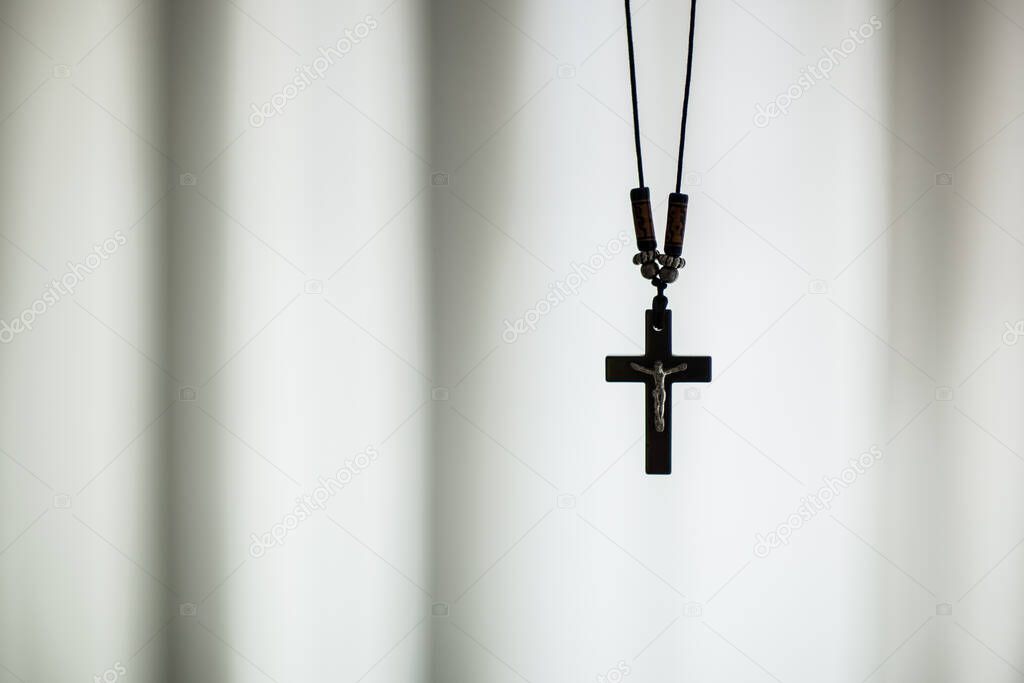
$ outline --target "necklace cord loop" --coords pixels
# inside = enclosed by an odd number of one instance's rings
[[[639,185],[640,189],[645,187],[644,179],[638,105],[638,98],[635,55],[632,22],[631,0],[625,0],[626,25],[629,65],[634,133],[635,148],[637,163]]]
[[[665,316],[668,306],[668,300],[664,293],[667,285],[658,278],[652,282],[658,289],[658,294],[654,297],[652,302],[653,320],[653,325],[655,329],[659,331],[665,328]]]
[[[624,0],[630,82],[631,100],[633,117],[634,139],[638,172],[639,188],[645,188],[643,167],[636,69],[636,59],[632,19],[631,0]],[[692,66],[694,50],[697,0],[691,0],[688,39],[686,71],[680,131],[680,140],[677,161],[677,175],[675,189],[676,194],[681,193],[683,176],[683,165],[692,78]]]
[[[684,165],[684,157],[692,78],[692,69],[695,39],[696,11],[697,0],[691,0],[690,9],[686,69],[680,128],[680,134],[675,191],[669,195],[664,245],[665,253],[659,255],[656,235],[654,231],[650,190],[644,183],[642,148],[642,138],[640,128],[635,45],[632,19],[631,0],[624,0],[634,138],[639,184],[630,194],[638,252],[633,262],[640,266],[642,276],[649,280],[663,292],[664,287],[677,279],[679,269],[686,263],[681,258],[688,205],[688,196],[681,193]]]
[[[680,131],[680,139],[677,166],[677,174],[675,190],[676,194],[681,193],[683,174],[683,164],[689,105],[692,77],[692,71],[695,37],[696,10],[697,0],[691,0],[686,73]]]

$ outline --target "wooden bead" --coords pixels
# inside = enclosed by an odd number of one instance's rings
[[[653,251],[657,245],[653,222],[649,188],[634,188],[630,193],[633,215],[636,240],[638,250],[642,252]]]
[[[669,198],[664,246],[665,254],[671,256],[680,256],[682,251],[688,204],[688,195],[673,192]]]

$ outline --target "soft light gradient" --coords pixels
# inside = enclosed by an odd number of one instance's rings
[[[641,351],[643,312],[653,293],[631,264],[629,191],[635,180],[621,3],[574,0],[302,0],[0,0],[0,319],[9,323],[111,236],[125,241],[0,349],[0,683],[49,681],[466,683],[1018,681],[1024,674],[1024,502],[1024,389],[1024,196],[1024,7],[1010,0],[701,0],[687,161],[689,264],[670,291],[677,353],[714,356],[715,381],[674,395],[674,475],[644,476],[642,389],[603,382],[603,357]],[[637,0],[635,10],[644,148],[660,228],[674,173],[689,2]],[[822,78],[806,72],[863,26],[875,26]],[[795,86],[788,113],[764,121],[756,113]],[[832,480],[834,501],[802,519],[800,508]],[[836,485],[851,460],[874,449],[875,460],[851,481]],[[766,553],[757,538],[786,526],[792,535]],[[303,90],[284,87],[319,69]]]

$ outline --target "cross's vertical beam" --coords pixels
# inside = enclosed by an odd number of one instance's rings
[[[646,463],[646,473],[650,475],[660,474],[667,475],[672,471],[672,384],[669,380],[664,383],[665,398],[663,419],[664,427],[662,431],[657,431],[655,424],[654,398],[652,393],[654,388],[652,379],[648,378],[645,383]],[[665,326],[660,330],[656,329],[654,322],[654,311],[648,310],[645,317],[646,336],[645,355],[650,359],[663,359],[671,364],[672,352],[672,318],[671,311],[667,310],[663,313]],[[650,367],[649,359],[644,365]]]

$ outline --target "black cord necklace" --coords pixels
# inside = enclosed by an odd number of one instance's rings
[[[634,133],[639,181],[639,187],[645,187],[643,171],[641,139],[639,127],[639,117],[634,40],[633,36],[631,4],[630,0],[625,0],[626,23]],[[691,0],[691,6],[685,83],[681,122],[680,139],[675,190],[676,194],[681,192],[683,173],[683,162],[691,85],[692,81],[692,69],[694,46],[696,11],[696,0]]]
[[[638,172],[639,186],[631,191],[638,253],[633,262],[641,266],[641,274],[659,288],[659,294],[663,293],[664,286],[676,281],[679,269],[686,264],[681,257],[688,201],[688,195],[682,194],[683,166],[692,76],[697,0],[691,0],[686,72],[681,120],[675,192],[669,195],[668,219],[665,236],[665,253],[659,255],[654,231],[649,189],[644,181],[635,52],[632,22],[631,0],[625,0],[626,28],[635,144]]]
[[[651,308],[646,311],[646,345],[644,357],[606,357],[606,380],[610,382],[643,382],[647,390],[646,415],[646,473],[651,474],[671,474],[671,386],[678,382],[711,382],[711,357],[675,357],[671,349],[671,312],[667,307],[666,287],[678,278],[679,270],[685,266],[682,251],[689,197],[682,193],[683,167],[692,73],[697,0],[691,0],[688,47],[675,191],[669,195],[663,254],[659,253],[653,223],[650,192],[644,181],[631,4],[630,0],[625,0],[626,25],[634,132],[639,186],[630,191],[638,253],[633,258],[643,277],[651,281],[658,291]]]

